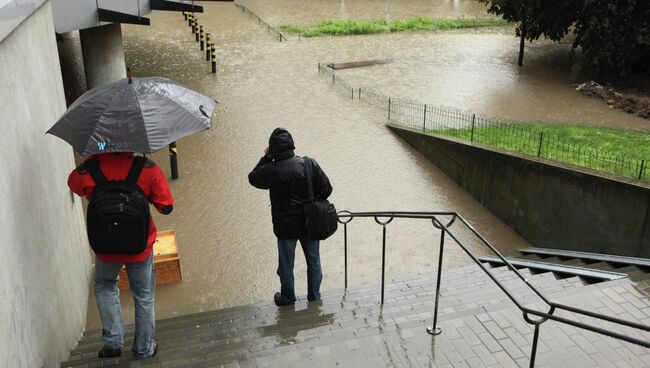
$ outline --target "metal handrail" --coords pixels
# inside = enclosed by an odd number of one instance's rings
[[[354,218],[373,218],[377,224],[382,225],[382,263],[381,304],[384,305],[385,265],[386,241],[386,226],[396,218],[413,219],[430,219],[434,227],[441,230],[441,234],[435,297],[433,324],[427,328],[427,332],[432,335],[437,335],[442,332],[441,328],[437,325],[442,266],[444,251],[445,236],[448,235],[488,276],[505,294],[523,314],[524,321],[535,326],[533,342],[531,353],[530,368],[534,367],[538,341],[540,325],[548,320],[552,320],[645,347],[650,349],[650,341],[644,340],[605,329],[572,319],[553,315],[557,309],[636,329],[650,332],[650,326],[550,301],[544,294],[533,285],[484,237],[457,212],[405,212],[401,211],[361,212],[339,211],[338,216],[338,222],[344,225],[344,250],[345,286],[347,290],[348,283],[347,250],[348,245],[347,226]],[[460,222],[468,229],[504,263],[521,280],[548,306],[549,310],[545,312],[523,306],[519,301],[449,229],[456,221]],[[445,223],[443,218],[452,218]],[[534,320],[531,315],[540,318]]]
[[[275,34],[275,38],[279,40],[277,41],[283,42],[281,40],[288,41],[286,37],[278,30],[260,18],[259,16],[243,5],[237,3],[233,4],[238,8],[244,13],[248,13],[249,17],[253,17],[257,19],[259,25],[264,25],[267,29],[267,33],[270,33],[272,30]]]

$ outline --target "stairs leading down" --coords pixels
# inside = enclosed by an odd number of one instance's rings
[[[431,337],[424,328],[432,323],[435,295],[436,274],[430,274],[392,280],[386,284],[385,304],[380,306],[380,285],[365,285],[323,293],[323,300],[315,303],[301,300],[294,306],[276,307],[272,301],[161,320],[157,321],[158,356],[134,362],[127,348],[122,357],[113,359],[98,359],[97,352],[102,346],[101,331],[87,331],[61,367],[127,366],[132,367],[464,367],[529,367],[533,328],[525,322],[519,310],[477,265],[443,271],[439,315],[440,336]],[[520,272],[551,300],[648,324],[650,320],[650,276],[638,274],[635,280],[628,277],[594,283],[585,283],[581,276],[568,276],[558,279],[553,273],[521,268]],[[548,321],[542,325],[535,367],[647,367],[650,361],[650,350],[570,326]],[[533,292],[505,267],[489,269],[525,305],[542,308]],[[618,331],[650,340],[650,335],[613,326]],[[129,347],[133,337],[133,326],[129,326],[124,347]]]

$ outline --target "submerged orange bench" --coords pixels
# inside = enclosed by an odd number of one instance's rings
[[[154,266],[156,273],[156,285],[180,282],[182,279],[180,260],[176,243],[176,235],[174,230],[158,231],[156,240],[153,246],[154,260]],[[125,267],[121,268],[118,284],[119,289],[124,290],[129,289],[128,276]]]

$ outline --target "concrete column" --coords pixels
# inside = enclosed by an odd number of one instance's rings
[[[63,34],[64,42],[57,42],[60,63],[67,106],[71,105],[77,98],[87,90],[80,39],[78,31]]]
[[[126,70],[122,39],[121,28],[120,24],[115,23],[108,25],[86,29],[80,31],[81,44],[83,55],[87,87],[89,89],[121,79],[126,77]]]

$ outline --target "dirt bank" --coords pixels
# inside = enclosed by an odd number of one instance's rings
[[[637,95],[630,93],[621,93],[611,87],[601,85],[593,81],[589,81],[578,86],[576,90],[583,94],[588,96],[602,99],[608,104],[610,108],[617,108],[646,119],[650,119],[650,97],[646,96]]]

